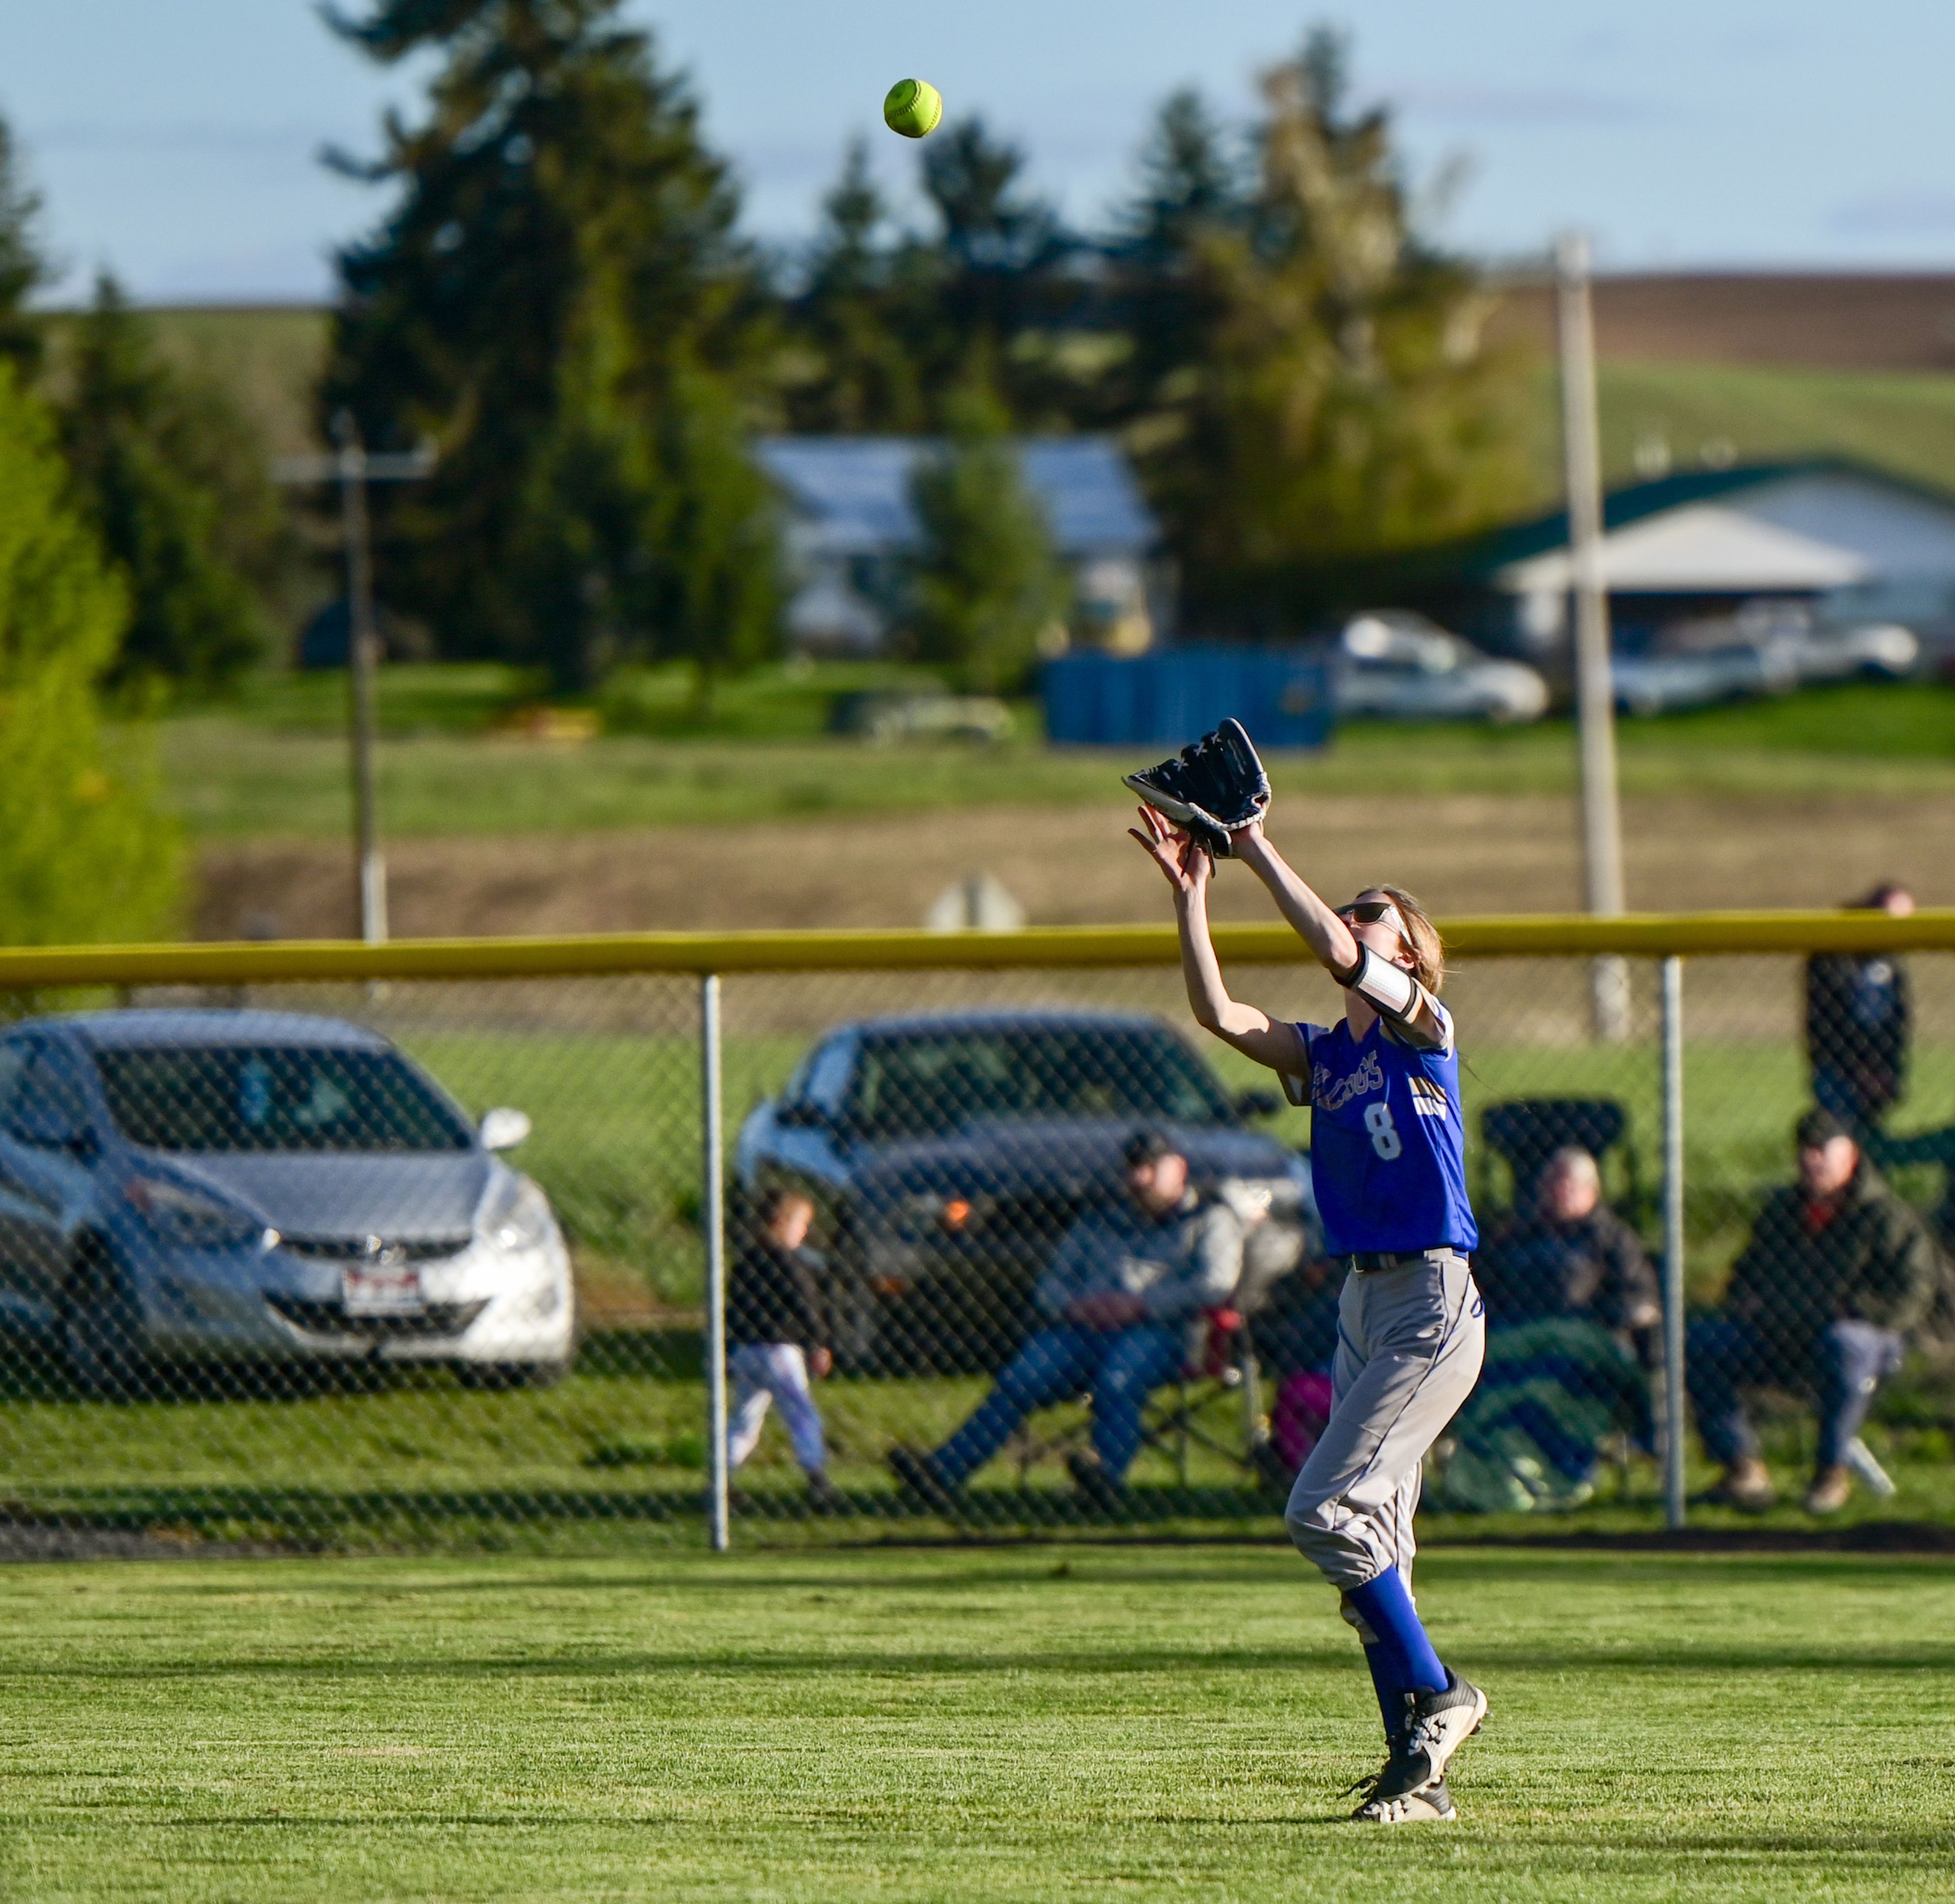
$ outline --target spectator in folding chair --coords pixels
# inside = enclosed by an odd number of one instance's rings
[[[1083,1213],[1069,1229],[1034,1294],[1044,1322],[998,1376],[993,1392],[950,1439],[932,1452],[895,1448],[889,1466],[903,1488],[940,1511],[950,1508],[966,1479],[991,1459],[1033,1411],[1085,1392],[1092,1397],[1092,1448],[1068,1457],[1068,1466],[1083,1501],[1101,1509],[1118,1504],[1127,1470],[1142,1443],[1145,1400],[1200,1352],[1207,1310],[1227,1303],[1241,1277],[1245,1236],[1240,1219],[1226,1203],[1190,1187],[1188,1160],[1163,1133],[1140,1131],[1125,1146],[1126,1203]]]
[[[1475,1276],[1487,1302],[1490,1329],[1557,1317],[1579,1317],[1619,1337],[1626,1348],[1646,1338],[1661,1319],[1659,1284],[1639,1237],[1603,1199],[1601,1171],[1594,1155],[1579,1146],[1566,1146],[1554,1153],[1540,1174],[1532,1209],[1516,1214],[1486,1244],[1476,1262]]]
[[[1735,1265],[1722,1312],[1690,1325],[1686,1354],[1687,1386],[1707,1452],[1726,1470],[1718,1493],[1728,1503],[1755,1511],[1772,1505],[1775,1490],[1739,1391],[1743,1385],[1809,1385],[1816,1393],[1820,1429],[1815,1472],[1805,1504],[1815,1515],[1838,1512],[1851,1496],[1853,1446],[1881,1381],[1899,1370],[1906,1334],[1923,1319],[1935,1297],[1938,1271],[1935,1245],[1919,1216],[1884,1182],[1843,1121],[1831,1111],[1815,1108],[1796,1125],[1798,1181],[1771,1193]]]
[[[1465,1512],[1524,1512],[1577,1506],[1592,1496],[1607,1437],[1619,1433],[1648,1452],[1653,1439],[1647,1381],[1640,1363],[1652,1357],[1661,1311],[1658,1281],[1637,1235],[1602,1199],[1601,1171],[1592,1153],[1569,1145],[1550,1155],[1535,1184],[1532,1209],[1516,1214],[1484,1248],[1475,1269],[1488,1307],[1489,1335],[1481,1382],[1454,1425],[1454,1448],[1443,1477],[1440,1499]]]
[[[1860,1135],[1874,1128],[1903,1093],[1911,1041],[1912,1011],[1908,972],[1903,961],[1891,954],[1823,953],[1809,959],[1805,974],[1807,1045],[1815,1102]],[[1905,918],[1915,910],[1915,900],[1906,887],[1890,882],[1878,886],[1849,908]]]
[[[1267,1484],[1287,1492],[1327,1423],[1334,1399],[1332,1369],[1336,1351],[1342,1267],[1321,1256],[1305,1261],[1276,1285],[1267,1303],[1250,1317],[1248,1326],[1252,1344],[1273,1386],[1268,1437],[1251,1451],[1258,1473]]]

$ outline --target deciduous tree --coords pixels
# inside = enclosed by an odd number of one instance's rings
[[[1525,493],[1524,401],[1514,361],[1487,348],[1481,330],[1492,304],[1475,270],[1436,250],[1415,228],[1386,112],[1349,107],[1341,42],[1320,30],[1299,57],[1265,75],[1256,184],[1242,216],[1195,216],[1180,229],[1188,266],[1185,310],[1197,319],[1185,362],[1157,382],[1146,431],[1151,491],[1168,519],[1198,616],[1291,626],[1336,594],[1340,571],[1365,559],[1440,541],[1497,519]]]
[[[0,943],[34,945],[156,936],[168,925],[180,896],[180,842],[175,825],[159,812],[139,733],[125,732],[118,749],[105,745],[96,683],[118,651],[129,609],[125,590],[71,500],[51,418],[40,403],[22,391],[11,367],[0,370]]]

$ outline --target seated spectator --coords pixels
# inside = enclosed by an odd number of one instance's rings
[[[907,1489],[939,1508],[949,1506],[966,1479],[990,1460],[1031,1412],[1086,1392],[1092,1397],[1092,1454],[1073,1455],[1068,1464],[1081,1493],[1097,1505],[1113,1502],[1142,1439],[1142,1408],[1150,1392],[1174,1376],[1198,1348],[1204,1310],[1226,1303],[1241,1277],[1244,1237],[1241,1222],[1228,1206],[1189,1187],[1188,1159],[1162,1133],[1141,1133],[1125,1149],[1126,1203],[1081,1215],[1066,1234],[1034,1293],[1044,1322],[1000,1374],[992,1392],[954,1435],[931,1453],[899,1447],[889,1457],[892,1472]]]
[[[1570,1146],[1554,1153],[1539,1174],[1530,1209],[1519,1212],[1475,1256],[1475,1275],[1488,1306],[1490,1329],[1481,1380],[1456,1421],[1438,1496],[1442,1505],[1471,1512],[1539,1512],[1572,1508],[1593,1497],[1605,1445],[1612,1436],[1648,1451],[1652,1441],[1648,1385],[1632,1349],[1651,1350],[1661,1313],[1658,1281],[1636,1234],[1602,1200],[1600,1167],[1588,1149]]]
[[[1911,1001],[1905,963],[1890,954],[1829,953],[1813,955],[1806,966],[1806,1034],[1815,1102],[1858,1133],[1875,1127],[1903,1092],[1911,1033]],[[1913,897],[1906,887],[1890,882],[1878,887],[1849,909],[1880,911],[1895,918],[1906,917],[1916,909]]]
[[[1816,1392],[1820,1430],[1816,1470],[1805,1502],[1813,1514],[1837,1512],[1850,1498],[1853,1482],[1846,1452],[1863,1423],[1880,1381],[1900,1368],[1905,1335],[1925,1314],[1937,1286],[1935,1247],[1919,1216],[1883,1182],[1843,1121],[1834,1112],[1815,1108],[1796,1124],[1797,1183],[1771,1193],[1735,1266],[1722,1312],[1690,1326],[1686,1346],[1687,1386],[1707,1452],[1726,1470],[1719,1492],[1731,1504],[1755,1510],[1771,1505],[1775,1493],[1739,1391],[1744,1384],[1809,1384]]]
[[[1474,1275],[1487,1303],[1490,1326],[1500,1327],[1558,1316],[1584,1316],[1622,1338],[1642,1335],[1660,1322],[1661,1310],[1658,1280],[1635,1233],[1602,1200],[1601,1173],[1595,1156],[1577,1146],[1557,1151],[1541,1171],[1532,1212],[1519,1215],[1475,1256]]]
[[[1273,1387],[1268,1437],[1251,1450],[1255,1466],[1266,1483],[1286,1491],[1327,1425],[1333,1401],[1332,1367],[1336,1351],[1339,1307],[1344,1266],[1321,1256],[1308,1258],[1276,1284],[1266,1304],[1248,1319],[1249,1339]]]

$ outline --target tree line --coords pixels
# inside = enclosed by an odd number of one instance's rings
[[[1165,100],[1141,144],[1131,191],[1099,231],[1072,230],[1034,188],[1022,153],[971,115],[918,147],[921,228],[892,210],[859,140],[846,150],[809,242],[771,251],[743,235],[735,178],[703,137],[696,93],[611,0],[372,0],[327,27],[380,65],[423,61],[433,71],[420,108],[386,120],[377,156],[329,159],[388,195],[385,214],[342,251],[318,423],[350,411],[371,447],[438,446],[433,478],[376,498],[380,591],[445,656],[495,657],[545,669],[559,691],[587,691],[621,660],[689,660],[704,681],[775,651],[783,590],[776,500],[751,454],[761,432],[931,433],[949,446],[918,478],[923,537],[903,638],[911,652],[996,686],[1023,679],[1040,632],[1062,609],[1066,583],[1009,446],[1026,433],[1107,432],[1131,454],[1178,570],[1184,625],[1193,633],[1286,635],[1374,588],[1380,563],[1500,519],[1526,494],[1519,366],[1484,339],[1491,301],[1476,270],[1431,241],[1383,109],[1352,103],[1341,39],[1321,29],[1265,74],[1253,112],[1233,121],[1192,90]],[[87,310],[54,333],[28,306],[49,276],[33,194],[0,127],[0,360],[53,416],[73,505],[93,529],[130,603],[104,681],[126,703],[217,691],[291,639],[293,604],[329,583],[324,521],[310,534],[271,491],[265,447],[222,389],[168,362],[147,321],[105,274]]]
[[[1291,633],[1369,582],[1380,561],[1497,520],[1525,493],[1517,365],[1484,342],[1491,301],[1476,271],[1425,235],[1384,110],[1352,102],[1341,40],[1323,30],[1268,71],[1252,118],[1233,125],[1192,91],[1166,100],[1147,135],[1131,197],[1103,232],[1072,231],[1028,180],[1023,155],[974,116],[951,124],[918,150],[927,229],[908,229],[886,203],[860,143],[848,150],[811,244],[772,254],[741,235],[734,179],[701,136],[697,97],[613,0],[379,0],[333,28],[378,62],[435,61],[424,112],[389,121],[377,158],[336,162],[393,194],[386,217],[338,258],[342,288],[322,408],[349,408],[373,443],[440,445],[437,475],[384,503],[379,569],[389,600],[436,631],[443,650],[541,665],[564,689],[587,689],[620,659],[688,658],[707,676],[771,651],[781,591],[774,500],[748,452],[760,431],[935,433],[952,446],[918,481],[925,539],[908,637],[913,651],[998,682],[1021,674],[1060,582],[1011,461],[1008,439],[1024,432],[1109,432],[1129,448],[1179,567],[1185,620],[1195,632]]]

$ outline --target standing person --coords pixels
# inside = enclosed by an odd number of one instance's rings
[[[728,1433],[728,1468],[735,1471],[751,1456],[758,1441],[770,1402],[778,1403],[813,1505],[826,1509],[839,1506],[843,1499],[826,1475],[823,1423],[809,1388],[810,1374],[820,1379],[831,1372],[833,1357],[818,1292],[804,1247],[814,1213],[813,1203],[804,1192],[777,1185],[760,1194],[735,1255],[727,1289],[726,1338],[734,1393]]]
[[[1810,957],[1805,971],[1807,1041],[1815,1103],[1860,1132],[1873,1128],[1902,1094],[1911,1037],[1911,998],[1906,964],[1894,954],[1827,953]],[[1889,881],[1878,887],[1848,909],[1877,911],[1895,918],[1906,918],[1916,909],[1913,896],[1905,887]]]
[[[1434,995],[1443,979],[1443,951],[1436,928],[1410,896],[1393,887],[1370,887],[1343,908],[1331,908],[1292,871],[1264,837],[1260,818],[1228,831],[1226,846],[1264,882],[1280,911],[1344,991],[1344,1014],[1334,1027],[1281,1022],[1229,996],[1211,942],[1205,904],[1214,865],[1208,852],[1148,807],[1135,837],[1160,865],[1174,893],[1186,986],[1196,1020],[1237,1051],[1277,1073],[1292,1102],[1311,1107],[1313,1182],[1332,1256],[1345,1259],[1330,1417],[1295,1482],[1285,1516],[1293,1542],[1340,1591],[1342,1614],[1359,1634],[1384,1723],[1388,1757],[1354,1817],[1379,1824],[1451,1819],[1456,1814],[1443,1776],[1452,1755],[1485,1716],[1486,1695],[1440,1662],[1410,1595],[1413,1530],[1425,1454],[1472,1392],[1484,1357],[1485,1317],[1468,1256],[1478,1240],[1464,1184],[1463,1131],[1452,1022]]]

